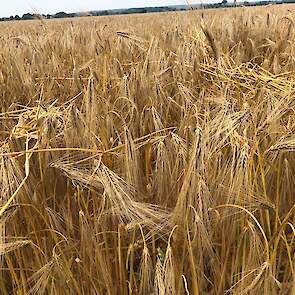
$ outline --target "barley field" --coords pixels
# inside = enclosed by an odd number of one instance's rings
[[[57,20],[42,20],[0,23],[0,294],[71,294],[144,295],[295,294],[295,176],[295,5],[278,5],[269,7],[208,10],[171,13]]]

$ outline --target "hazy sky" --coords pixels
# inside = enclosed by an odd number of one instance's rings
[[[118,0],[0,0],[2,2],[0,5],[0,16],[21,15],[27,12],[35,12],[47,14],[48,13],[52,14],[61,11],[70,12],[74,12],[92,10],[99,10],[117,8],[134,7],[151,6],[172,5],[181,4],[185,4],[188,2],[185,0],[124,0],[126,1]],[[201,0],[196,1],[192,0],[188,0],[189,3],[200,3]],[[211,2],[213,1],[207,0],[202,1],[205,2]]]

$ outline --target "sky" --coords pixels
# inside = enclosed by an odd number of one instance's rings
[[[78,12],[83,11],[98,10],[133,7],[156,6],[174,5],[181,4],[186,4],[187,0],[124,0],[126,1],[118,0],[0,0],[2,2],[0,5],[0,17],[7,17],[13,15],[17,15],[21,16],[25,13],[36,13],[51,14],[62,11],[67,12]],[[196,1],[194,0],[189,0],[187,1],[192,4],[201,2],[201,0]],[[212,0],[203,0],[204,3],[208,2],[212,2]]]

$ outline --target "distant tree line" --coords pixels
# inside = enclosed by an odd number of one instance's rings
[[[44,19],[64,18],[69,18],[81,16],[83,14],[73,13],[58,12],[58,13],[52,15],[50,14],[34,14],[26,13],[21,17],[18,15],[8,17],[4,17],[0,18],[0,21],[8,21],[25,20]]]
[[[144,13],[163,12],[171,11],[175,11],[188,10],[185,8],[179,8],[171,6],[165,6],[161,7],[152,7],[136,8],[122,9],[118,9],[106,11],[100,11],[92,12],[92,14],[96,16],[105,15],[125,14]]]
[[[121,9],[109,10],[97,11],[93,11],[85,13],[71,13],[59,12],[53,15],[49,14],[43,15],[45,14],[34,14],[26,13],[22,16],[17,15],[13,16],[0,18],[0,21],[10,21],[23,20],[46,19],[50,19],[69,18],[85,16],[101,16],[121,14],[145,13],[158,12],[186,10],[187,9],[178,9],[174,7],[170,7],[166,6],[168,7],[153,7],[139,8]]]

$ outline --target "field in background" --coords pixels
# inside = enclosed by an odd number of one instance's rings
[[[0,23],[0,276],[0,294],[151,294],[295,294],[294,228],[295,146],[295,75],[295,6],[211,10],[161,14],[7,23]]]

